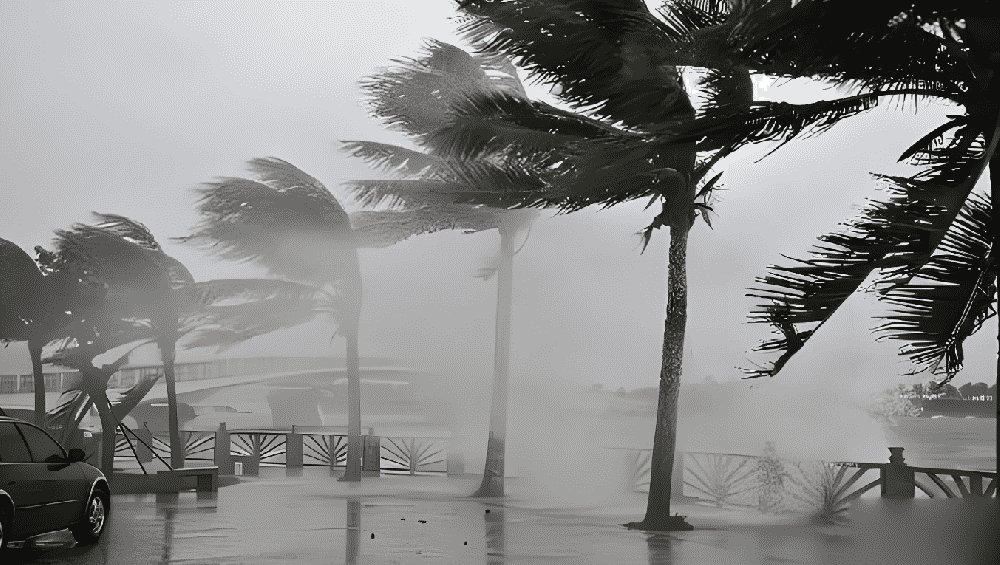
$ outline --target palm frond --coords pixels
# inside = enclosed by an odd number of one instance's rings
[[[232,305],[219,305],[207,307],[199,313],[201,317],[197,321],[197,327],[181,342],[184,348],[210,347],[220,347],[220,351],[252,338],[280,330],[298,326],[324,315],[330,316],[336,321],[342,321],[345,307],[337,301],[316,299],[271,298]]]
[[[449,122],[441,124],[424,142],[433,154],[448,159],[474,160],[489,155],[501,155],[513,149],[523,152],[530,151],[543,161],[554,151],[564,153],[572,150],[572,144],[587,139],[584,135],[607,134],[607,128],[598,128],[583,120],[576,120],[556,114],[542,114],[531,102],[501,93],[484,94],[458,99],[454,104],[454,115]]]
[[[380,248],[390,246],[414,236],[449,230],[461,230],[468,233],[483,231],[496,228],[503,211],[485,207],[477,207],[469,205],[452,205],[433,208],[429,207],[406,210],[372,211],[361,211],[350,214],[355,227],[355,235],[359,247],[368,248]]]
[[[694,113],[675,68],[657,44],[667,38],[667,26],[651,14],[641,0],[565,0],[557,2],[530,0],[507,2],[484,0],[459,1],[459,10],[466,15],[458,32],[479,49],[506,55],[544,82],[559,84],[563,89],[561,96],[577,109],[587,109],[602,117],[632,127],[689,117]]]
[[[225,303],[243,303],[275,298],[290,299],[315,299],[322,295],[324,291],[316,286],[276,279],[217,279],[194,283],[191,287],[190,300],[182,305],[182,312],[195,312],[204,308],[215,306]]]
[[[346,234],[350,232],[350,223],[346,212],[325,186],[316,179],[286,161],[273,157],[251,159],[248,163],[248,168],[257,175],[260,180],[280,193],[304,197],[315,208],[323,227],[334,232]]]
[[[69,230],[56,230],[55,246],[62,267],[87,280],[155,293],[170,284],[166,274],[169,270],[169,266],[162,253],[155,252],[121,236],[113,230],[107,230],[101,227],[78,224]]]
[[[353,157],[359,158],[371,166],[402,177],[435,176],[445,167],[445,163],[439,158],[429,154],[394,145],[367,141],[341,141],[341,149]]]
[[[13,242],[0,238],[0,341],[23,341],[28,339],[34,322],[41,318],[39,310],[44,278],[38,267],[28,254]]]
[[[793,7],[774,2],[741,2],[733,18],[735,24],[729,35],[729,49],[744,58],[746,66],[775,76],[820,76],[870,92],[887,89],[922,88],[936,91],[940,95],[961,102],[964,89],[962,84],[971,77],[939,37],[925,29],[919,18],[899,16],[915,14],[913,2],[880,2],[877,7],[854,1],[832,3],[815,0],[803,0]]]
[[[884,291],[881,298],[896,307],[889,316],[880,317],[887,321],[876,328],[883,336],[908,342],[901,351],[923,370],[930,369],[934,374],[945,374],[944,382],[949,382],[963,366],[963,341],[978,330],[986,320],[996,314],[996,295],[997,257],[992,224],[992,206],[988,196],[973,195],[966,202],[961,212],[949,229],[937,252],[918,272],[916,276],[932,283],[895,285]]]
[[[956,128],[964,126],[969,123],[970,119],[969,115],[953,116],[952,119],[936,128],[923,136],[904,151],[898,159],[901,162],[917,155],[931,155],[933,150],[941,146],[944,135],[949,131]]]
[[[263,182],[240,178],[225,178],[200,190],[201,198],[199,205],[201,220],[191,235],[177,239],[184,243],[194,245],[226,260],[257,263],[276,276],[322,285],[334,281],[358,276],[357,258],[352,241],[350,218],[329,191],[313,178],[280,159],[252,159],[250,167],[262,177]]]
[[[748,113],[754,100],[753,93],[753,84],[750,73],[746,68],[736,68],[734,69],[710,69],[700,82],[705,102],[699,112],[699,117],[710,120],[715,119],[724,119],[735,116],[742,116]],[[720,148],[727,145],[725,140],[716,141],[716,146]],[[703,144],[702,150],[710,150],[709,144]]]
[[[496,54],[474,56],[455,46],[431,39],[423,45],[422,56],[416,59],[395,59],[396,67],[382,70],[378,75],[364,79],[361,84],[372,113],[389,126],[421,140],[451,118],[453,102],[461,96],[489,92],[505,92],[511,95],[525,97],[525,92],[510,61]]]
[[[750,321],[774,324],[772,312],[776,306],[782,308],[783,322],[805,341],[853,294],[873,271],[880,270],[875,286],[889,289],[906,285],[930,261],[935,250],[941,245],[949,227],[955,221],[996,147],[997,139],[993,139],[989,148],[984,149],[977,138],[959,136],[947,147],[932,151],[931,165],[912,177],[905,178],[874,175],[886,184],[891,196],[884,202],[872,201],[859,218],[847,224],[844,232],[824,235],[808,260],[794,259],[798,265],[790,267],[769,266],[770,274],[756,281],[764,286],[750,289],[748,295],[765,300],[764,304],[751,312]],[[777,340],[765,341],[757,350],[771,351],[784,350],[789,332],[776,325],[783,337]],[[745,371],[750,377],[773,376],[780,366]],[[793,328],[802,324],[817,324],[809,334]]]
[[[100,228],[139,245],[144,248],[155,251],[162,251],[161,247],[152,234],[148,227],[141,223],[124,216],[113,214],[107,214],[92,212],[92,214],[98,221],[96,227]]]

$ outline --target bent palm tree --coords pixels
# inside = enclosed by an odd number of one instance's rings
[[[904,155],[930,167],[912,178],[881,177],[894,185],[890,201],[873,203],[847,233],[824,236],[816,257],[790,268],[774,268],[756,295],[770,301],[751,320],[773,323],[783,335],[760,348],[782,353],[772,366],[748,371],[750,377],[774,375],[817,329],[800,330],[796,324],[822,324],[874,269],[882,269],[883,297],[905,307],[883,330],[914,343],[914,361],[942,360],[947,380],[961,361],[961,340],[991,313],[990,285],[953,285],[950,289],[907,288],[915,274],[935,270],[927,265],[960,214],[971,214],[969,194],[988,163],[992,167],[998,121],[996,72],[1000,63],[1000,22],[976,3],[883,2],[876,6],[849,1],[751,2],[680,1],[664,3],[660,19],[653,18],[639,1],[624,2],[569,0],[555,2],[470,0],[458,2],[467,15],[465,31],[476,44],[515,56],[535,74],[562,87],[565,99],[607,115],[631,101],[635,111],[619,120],[651,134],[620,138],[621,153],[633,167],[618,169],[625,184],[647,175],[649,158],[666,145],[694,141],[699,148],[722,148],[721,155],[747,143],[778,139],[786,141],[801,133],[824,131],[842,119],[874,107],[883,97],[934,97],[960,104],[968,111],[920,138]],[[655,123],[648,110],[672,99],[667,89],[638,88],[641,77],[660,72],[674,64],[709,68],[705,84],[710,97],[698,119],[684,123]],[[804,105],[754,102],[747,96],[749,71],[784,77],[814,77],[857,88],[858,94]],[[506,113],[504,122],[489,129],[487,103],[471,112],[485,145],[512,135],[510,125],[528,125],[531,115]],[[964,253],[965,277],[985,281],[995,278],[995,247],[978,246],[979,256]],[[930,324],[932,305],[947,291],[960,314]],[[991,229],[980,232],[995,240],[998,222],[994,214]],[[951,142],[940,147],[945,134],[956,129]]]
[[[196,340],[188,346],[234,343],[290,323],[302,323],[315,313],[317,288],[276,281],[213,281],[197,284],[183,265],[165,254],[146,226],[124,217],[106,214],[94,214],[101,222],[95,226],[76,225],[73,229],[57,231],[57,253],[39,253],[47,270],[67,278],[85,278],[91,287],[106,289],[100,302],[90,309],[86,322],[65,330],[68,337],[56,343],[52,359],[65,358],[81,371],[81,379],[68,389],[49,419],[62,426],[64,441],[77,425],[91,402],[95,402],[101,411],[108,404],[106,389],[108,380],[132,349],[147,342],[156,342],[163,354],[169,404],[174,415],[171,421],[171,467],[183,467],[184,453],[176,418],[176,390],[174,386],[173,357],[177,341],[182,336],[196,334]],[[111,412],[102,415],[103,421],[114,415],[116,422],[136,405],[155,383],[158,375],[139,382],[111,407]],[[92,365],[93,356],[124,347],[123,356],[106,368]],[[277,316],[272,304],[278,296],[291,300],[279,303],[285,310]],[[244,304],[219,305],[219,302],[243,299]],[[262,299],[272,306],[271,312],[259,308]]]
[[[49,342],[63,336],[68,326],[79,322],[94,302],[97,296],[94,292],[82,293],[85,287],[76,279],[61,273],[53,273],[42,269],[18,246],[6,240],[0,239],[0,335],[0,342],[27,341],[32,365],[34,388],[34,418],[37,425],[44,426],[46,405],[42,355],[42,349]]]
[[[500,236],[500,247],[496,263],[481,270],[479,276],[487,280],[498,273],[493,384],[488,438],[482,484],[473,496],[499,497],[504,495],[504,464],[508,405],[511,304],[515,239],[537,216],[537,212],[455,203],[451,197],[434,192],[440,182],[460,186],[464,181],[452,171],[448,160],[398,146],[362,141],[343,142],[343,149],[373,165],[395,174],[396,180],[351,180],[346,184],[364,206],[379,205],[387,202],[405,207],[410,219],[399,238],[447,229],[464,230],[467,234],[496,228]],[[363,81],[373,115],[400,130],[420,144],[452,119],[452,105],[463,96],[491,92],[506,92],[522,97],[527,97],[512,64],[502,57],[474,57],[456,47],[442,42],[430,41],[420,59],[397,61],[399,66]],[[502,154],[491,159],[504,159]]]
[[[670,228],[668,291],[650,491],[645,521],[630,526],[653,530],[691,529],[682,518],[669,516],[670,478],[676,439],[676,411],[686,318],[686,254],[688,234],[699,211],[705,214],[718,175],[702,183],[708,172],[731,149],[724,145],[698,146],[687,140],[650,144],[653,132],[690,123],[697,116],[673,66],[652,60],[636,48],[636,30],[645,25],[657,29],[642,3],[576,2],[461,3],[461,9],[469,16],[463,30],[483,52],[500,52],[523,62],[538,77],[561,82],[564,97],[579,107],[592,107],[597,120],[506,94],[467,96],[454,105],[454,118],[426,140],[434,155],[457,160],[455,167],[468,182],[465,186],[438,187],[458,201],[506,207],[553,207],[572,212],[595,204],[609,206],[641,197],[661,204],[661,211],[642,235],[646,244],[656,228]],[[731,103],[747,103],[745,89],[729,94]],[[484,155],[503,155],[507,159],[482,162]],[[488,44],[487,37],[498,32],[504,37]],[[736,72],[729,81],[739,83],[745,73]],[[697,151],[717,151],[699,161]]]
[[[203,218],[194,233],[179,240],[197,246],[225,259],[237,261],[251,261],[265,268],[273,275],[319,287],[338,297],[341,310],[337,312],[337,333],[343,334],[347,343],[348,405],[348,451],[347,468],[342,481],[359,481],[361,477],[359,330],[362,299],[362,284],[357,247],[379,245],[399,231],[398,212],[370,212],[365,218],[367,229],[357,232],[353,231],[351,218],[332,194],[320,182],[289,163],[273,157],[252,159],[248,167],[259,176],[260,181],[237,178],[225,178],[202,189],[199,210]]]
[[[45,397],[44,377],[42,373],[41,352],[34,337],[38,334],[37,328],[41,326],[39,310],[43,300],[45,279],[35,264],[25,252],[15,244],[4,239],[0,239],[0,268],[3,272],[0,276],[0,341],[7,343],[14,341],[27,341],[32,364],[35,398],[35,424],[44,423]]]

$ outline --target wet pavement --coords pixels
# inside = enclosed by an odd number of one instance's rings
[[[476,486],[476,479],[395,476],[367,479],[360,485],[339,484],[324,468],[307,468],[303,474],[287,476],[284,468],[264,468],[261,477],[223,488],[212,497],[188,492],[176,496],[114,495],[108,529],[97,547],[75,547],[68,531],[42,536],[4,556],[3,563],[122,564],[272,564],[276,563],[371,564],[502,564],[685,564],[942,563],[991,563],[997,545],[990,535],[996,525],[996,500],[974,502],[993,514],[971,518],[969,501],[929,501],[937,515],[923,531],[909,523],[928,523],[927,507],[916,508],[911,500],[886,511],[877,501],[863,501],[854,517],[857,526],[844,528],[811,526],[749,511],[723,510],[697,505],[678,505],[675,510],[688,516],[696,531],[654,535],[624,530],[621,523],[641,518],[644,507],[642,497],[618,497],[603,505],[586,508],[555,508],[530,500],[478,501],[462,498]],[[953,531],[942,531],[944,522],[954,525]]]

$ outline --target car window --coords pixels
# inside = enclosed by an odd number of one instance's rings
[[[32,460],[37,463],[59,461],[65,459],[66,455],[63,449],[43,431],[30,425],[18,424],[17,426],[22,433],[31,453]]]
[[[12,422],[0,422],[0,462],[9,463],[26,463],[31,462],[31,455],[21,435]]]

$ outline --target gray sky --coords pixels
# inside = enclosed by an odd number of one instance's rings
[[[4,196],[0,235],[26,248],[49,243],[54,229],[89,220],[89,210],[123,214],[147,224],[169,253],[184,262],[198,280],[261,274],[245,267],[209,261],[196,252],[168,243],[167,238],[185,234],[196,221],[190,189],[217,176],[243,175],[245,160],[265,155],[283,158],[322,180],[340,197],[339,181],[372,175],[364,164],[336,153],[335,139],[361,139],[396,142],[402,139],[368,118],[358,104],[357,81],[396,57],[412,55],[424,37],[454,42],[451,0],[374,2],[0,2],[0,190]],[[820,235],[852,216],[865,197],[878,195],[867,172],[904,172],[894,161],[910,140],[935,126],[949,110],[943,106],[901,109],[891,105],[846,122],[820,138],[794,142],[757,165],[770,146],[747,149],[728,166],[714,231],[701,223],[693,229],[689,254],[690,301],[685,379],[731,379],[767,328],[744,324],[751,301],[743,296],[755,277],[783,254],[799,255]],[[512,364],[516,376],[553,376],[613,387],[655,386],[658,374],[665,302],[667,232],[659,231],[643,256],[634,235],[654,215],[637,202],[607,211],[589,211],[539,221],[515,264]],[[497,249],[498,235],[434,234],[362,255],[366,294],[361,354],[431,360],[472,373],[488,372],[492,366],[495,284],[471,276]],[[869,335],[871,305],[853,299],[812,341],[778,379],[802,381],[842,378],[857,389],[882,389],[903,380],[893,343],[875,345]],[[329,344],[330,330],[314,325],[244,345],[235,354],[336,354],[344,351],[341,339]],[[993,323],[966,346],[967,370],[957,380],[994,381],[995,327]],[[815,85],[797,83],[758,90],[761,97],[802,102],[831,95]],[[26,371],[31,368],[21,345],[0,350],[0,372]],[[546,88],[528,88],[532,95],[545,94]]]

